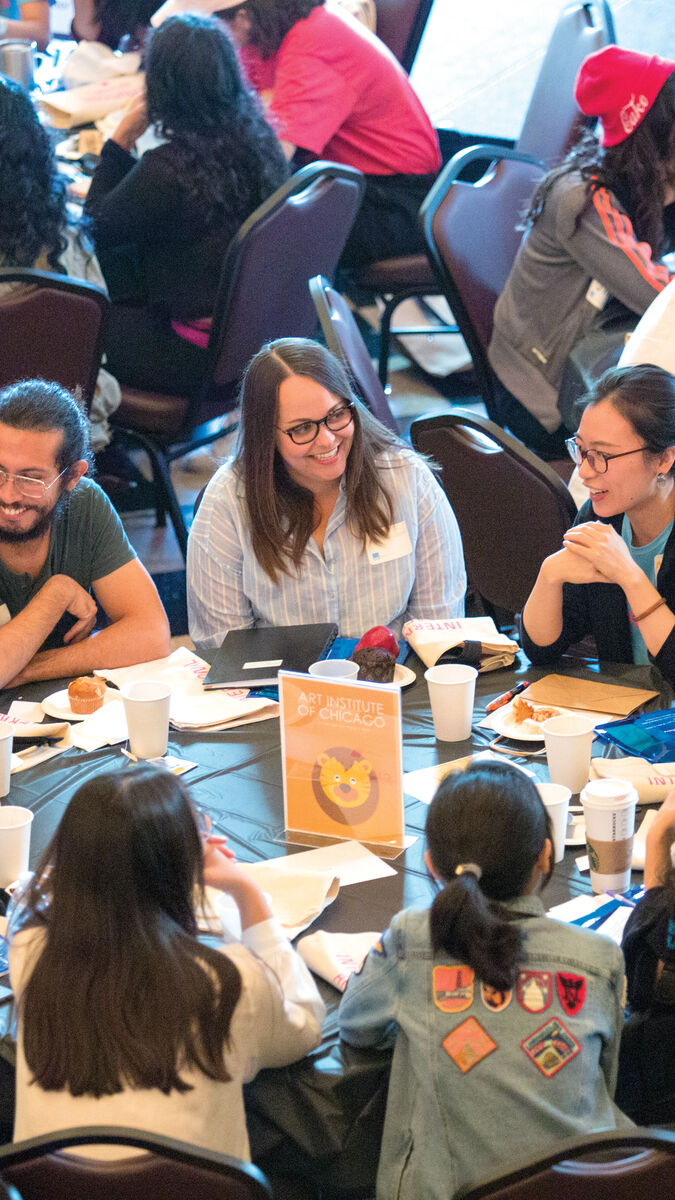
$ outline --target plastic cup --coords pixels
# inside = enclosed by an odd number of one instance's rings
[[[544,736],[549,773],[551,782],[568,787],[572,793],[579,793],[589,779],[591,749],[594,733],[594,725],[591,719],[580,715],[571,714],[551,717],[540,726]]]
[[[537,788],[550,817],[553,837],[555,863],[559,863],[564,857],[569,808],[569,803],[571,796],[570,788],[560,784],[552,783],[538,783]]]
[[[454,742],[466,740],[470,737],[472,724],[476,678],[478,673],[475,668],[461,664],[441,664],[425,670],[425,678],[428,685],[435,735],[438,740]]]
[[[1,805],[0,810],[0,887],[4,888],[15,881],[20,874],[28,869],[30,845],[31,826],[34,813],[25,807]]]
[[[120,689],[125,710],[131,752],[139,759],[151,759],[166,755],[168,745],[170,689],[166,684],[155,681],[136,681]]]
[[[10,775],[13,740],[13,732],[11,728],[0,728],[0,797],[4,797],[8,795],[10,787]]]
[[[354,679],[358,676],[359,668],[357,663],[347,659],[330,659],[320,660],[310,665],[307,672],[314,677],[337,679]]]
[[[586,832],[587,851],[590,863],[590,874],[592,890],[597,893],[608,891],[624,892],[630,887],[637,793],[631,781],[614,778],[593,780],[586,785],[581,794]]]

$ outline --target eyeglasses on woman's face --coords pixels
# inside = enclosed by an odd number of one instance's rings
[[[602,451],[590,449],[586,450],[582,448],[574,435],[565,441],[569,453],[576,466],[580,468],[585,459],[592,472],[603,474],[607,472],[609,462],[615,459],[620,458],[646,450],[648,447],[642,446],[623,452],[608,454]]]
[[[323,418],[319,420],[307,420],[296,424],[286,429],[278,428],[296,444],[301,445],[310,443],[318,437],[322,425],[332,432],[336,432],[344,428],[353,421],[353,404],[349,402],[344,402],[335,407]]]

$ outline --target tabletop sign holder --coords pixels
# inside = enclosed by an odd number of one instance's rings
[[[315,847],[345,840],[357,840],[382,858],[396,858],[404,847],[401,698],[398,687],[314,677],[303,674],[280,671],[278,676],[280,704],[285,830],[286,841]]]

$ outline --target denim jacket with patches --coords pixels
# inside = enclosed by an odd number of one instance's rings
[[[624,968],[621,950],[606,937],[546,918],[540,898],[527,895],[507,904],[521,924],[525,936],[519,985],[512,993],[491,995],[467,966],[443,952],[433,956],[430,943],[428,909],[409,909],[398,914],[368,957],[360,974],[351,977],[339,1010],[341,1037],[352,1045],[382,1047],[395,1043],[377,1187],[377,1200],[449,1200],[461,1186],[543,1154],[575,1136],[632,1124],[613,1104],[619,1040],[623,1019]]]

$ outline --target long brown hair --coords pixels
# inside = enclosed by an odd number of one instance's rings
[[[345,371],[338,359],[321,345],[308,339],[286,338],[268,343],[256,354],[247,367],[242,386],[240,432],[235,464],[243,480],[252,546],[259,563],[275,584],[279,573],[289,574],[291,566],[298,570],[306,545],[320,520],[312,492],[293,481],[275,444],[280,385],[286,378],[297,375],[312,379],[340,400],[352,402],[354,431],[345,474],[348,522],[365,547],[366,539],[381,541],[387,534],[393,518],[393,507],[375,458],[385,448],[405,444],[376,420],[355,397]]]
[[[73,1095],[107,1096],[131,1087],[183,1092],[191,1089],[179,1072],[193,1067],[215,1081],[230,1079],[223,1056],[232,1016],[241,991],[240,974],[229,957],[199,943],[193,903],[194,886],[203,889],[201,842],[185,785],[168,772],[144,764],[99,775],[78,788],[38,866],[26,899],[29,923],[45,926],[45,941],[20,1002],[25,1059],[37,1083],[45,1090],[67,1090]]]
[[[540,215],[551,187],[562,176],[578,170],[587,185],[589,195],[602,186],[615,194],[630,218],[637,238],[648,243],[655,257],[671,249],[672,229],[664,230],[664,206],[666,187],[674,183],[673,174],[675,163],[675,72],[668,77],[647,114],[634,131],[616,146],[603,148],[594,133],[585,130],[563,163],[549,174],[538,187],[525,221],[526,228],[532,225]]]

